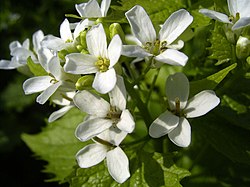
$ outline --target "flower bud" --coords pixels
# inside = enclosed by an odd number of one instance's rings
[[[92,75],[85,75],[81,77],[80,77],[77,81],[75,85],[76,89],[79,90],[87,90],[92,89],[92,84],[94,80],[94,76]]]
[[[236,55],[238,59],[243,59],[247,58],[250,54],[250,40],[248,38],[240,36],[236,44]]]
[[[114,23],[112,24],[111,24],[109,28],[110,34],[110,38],[112,38],[117,34],[118,34],[123,42],[125,41],[125,36],[122,28],[119,23]]]
[[[87,49],[86,38],[87,30],[85,30],[79,33],[81,34],[79,35],[80,39],[80,43],[82,48]]]

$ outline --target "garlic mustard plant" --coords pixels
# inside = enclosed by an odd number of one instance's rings
[[[14,41],[9,44],[10,54],[0,59],[0,69],[15,70],[24,75],[15,77],[1,74],[1,118],[20,113],[25,122],[34,123],[29,119],[34,119],[36,114],[27,120],[26,107],[33,107],[34,97],[24,99],[24,95],[37,93],[36,102],[43,104],[43,112],[37,114],[40,120],[47,116],[39,134],[27,134],[31,125],[24,128],[21,138],[35,154],[46,161],[45,171],[55,177],[49,180],[61,183],[69,183],[70,187],[87,186],[203,186],[223,185],[230,186],[237,184],[249,187],[247,172],[250,161],[249,152],[249,114],[250,22],[250,1],[244,0],[211,1],[207,0],[200,1],[192,0],[185,1],[165,0],[158,1],[128,0],[113,1],[109,0],[89,0],[75,4],[75,14],[65,14],[62,22],[55,23],[59,9],[47,15],[41,15],[45,11],[36,11],[36,18],[46,16],[44,31],[39,30],[31,36],[32,40],[28,38],[22,43]],[[0,131],[1,148],[16,135],[8,137],[10,127],[17,127],[14,119],[3,119],[5,126]],[[211,172],[218,166],[213,157],[226,166],[214,173],[212,180],[206,180],[211,178]],[[0,33],[5,25],[16,26],[12,22],[8,23],[0,23]],[[228,6],[228,14],[215,12]],[[59,25],[58,32],[56,36],[55,25]],[[2,86],[3,80],[11,83]],[[14,123],[9,127],[5,124],[9,122]],[[48,29],[54,32],[44,34]],[[70,1],[63,1],[60,8],[64,2],[70,5]],[[18,126],[18,135],[22,127]],[[30,113],[35,114],[37,108]],[[1,15],[4,19],[6,12]],[[218,20],[212,22],[210,18]],[[7,19],[11,19],[11,13]],[[185,177],[186,181],[180,181]]]

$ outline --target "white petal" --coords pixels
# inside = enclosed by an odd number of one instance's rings
[[[50,86],[39,95],[36,99],[36,100],[39,104],[43,104],[49,99],[52,94],[54,94],[54,93],[58,88],[61,84],[61,82],[58,82]]]
[[[178,98],[180,102],[180,108],[183,109],[185,108],[189,95],[189,82],[186,76],[182,73],[177,73],[173,75],[171,75],[169,76],[166,83],[166,94],[171,110],[175,109],[176,102],[176,98]]]
[[[189,12],[183,9],[181,9],[171,14],[169,18],[166,20],[161,29],[159,33],[159,38],[161,42],[163,41],[167,41],[167,45],[171,44],[174,41],[179,37],[192,22],[193,21],[193,17],[189,14]]]
[[[111,106],[115,106],[116,107],[122,111],[123,110],[125,110],[126,106],[126,89],[124,83],[123,77],[119,76],[117,76],[117,82],[114,88],[115,89],[113,89],[109,92],[110,102]]]
[[[84,3],[76,5],[76,9],[78,12],[82,17],[91,18],[102,17],[102,13],[99,5],[97,1],[95,0],[92,0],[88,1],[88,3]]]
[[[30,41],[31,40],[27,39],[23,42],[22,47],[28,50],[30,49]]]
[[[250,17],[244,17],[242,18],[241,18],[233,25],[232,30],[234,30],[242,28],[247,26],[250,25]]]
[[[46,36],[45,36],[41,43],[42,47],[44,47],[55,51],[59,51],[63,49],[68,48],[66,47],[73,45],[70,43],[64,43],[66,42],[62,39],[61,38],[50,35]]]
[[[182,40],[178,40],[177,43],[172,43],[171,45],[167,45],[167,48],[172,49],[180,50],[181,49],[184,47],[184,42]]]
[[[111,126],[110,128],[104,131],[97,136],[97,137],[110,143],[116,146],[118,146],[124,139],[127,135],[128,133],[119,129],[115,126]]]
[[[70,25],[68,19],[64,19],[64,20],[60,26],[60,35],[61,37],[65,42],[69,40],[69,41],[73,41],[72,33],[70,27]]]
[[[135,126],[135,123],[133,117],[129,111],[130,110],[125,109],[127,110],[122,111],[122,113],[120,117],[120,120],[116,125],[119,129],[128,133],[130,133],[134,130]]]
[[[205,114],[217,106],[220,102],[220,100],[212,90],[205,90],[197,94],[192,98],[189,100],[184,112],[186,113],[186,117],[189,118],[191,118],[201,116]]]
[[[112,39],[109,45],[108,50],[108,57],[110,61],[110,66],[109,66],[110,68],[114,66],[118,61],[120,57],[122,49],[122,42],[119,36],[120,35],[115,35]]]
[[[39,30],[33,34],[32,38],[34,51],[37,53],[37,52],[41,47],[41,41],[42,41],[44,37],[44,33],[40,30]]]
[[[64,115],[65,114],[72,108],[74,107],[74,105],[70,105],[68,106],[62,107],[62,108],[54,112],[49,116],[48,121],[49,123],[53,122]]]
[[[112,126],[112,121],[108,119],[100,118],[93,118],[95,119],[90,119],[86,121],[82,122],[84,123],[79,124],[75,132],[75,136],[80,140],[82,141],[86,141],[96,136],[105,130]]]
[[[107,58],[107,46],[106,35],[103,27],[102,24],[98,24],[98,25],[92,27],[88,32],[86,36],[87,45],[88,47],[89,53],[97,57]]]
[[[76,94],[73,99],[76,106],[81,110],[91,115],[95,115],[99,117],[105,117],[108,113],[110,109],[110,107],[109,103],[100,97],[91,93],[87,91],[84,90],[77,93]]]
[[[51,77],[49,76],[40,76],[36,77],[33,77],[29,79],[28,79],[23,83],[23,87],[25,94],[30,94],[39,92],[43,91],[48,88],[48,87],[52,85],[53,84],[49,81],[51,81]]]
[[[88,26],[92,25],[92,21],[88,20],[89,19],[85,19],[81,21],[80,21],[77,25],[75,29],[73,35],[75,40],[78,36],[79,36],[80,32],[86,29],[87,27],[88,29]]]
[[[244,1],[242,0],[227,0],[229,12],[230,12],[230,15],[235,17],[237,12],[238,12],[238,5],[237,7],[238,1]]]
[[[71,73],[74,74],[87,74],[96,73],[98,70],[97,66],[95,66],[95,63],[98,59],[96,57],[86,54],[76,53],[72,53],[66,56],[66,64],[65,62],[64,68],[65,72]]]
[[[250,17],[250,10],[249,12],[250,8],[250,5],[249,0],[238,0],[236,1],[237,5],[237,12],[240,13],[240,18],[246,17]],[[231,1],[233,0],[229,0]]]
[[[188,121],[184,118],[180,118],[180,121],[177,127],[168,134],[169,137],[172,142],[178,146],[183,147],[188,147],[190,145],[191,141],[191,127]]]
[[[122,55],[130,57],[137,57],[144,58],[148,56],[152,56],[153,55],[145,51],[146,50],[142,48],[142,47],[134,45],[123,45],[122,50]]]
[[[15,69],[19,67],[23,66],[23,64],[20,64],[20,63],[16,61],[4,60],[0,60],[0,69],[11,70],[11,69]]]
[[[117,79],[115,70],[112,68],[105,72],[97,72],[94,79],[92,86],[95,90],[102,94],[105,94],[111,91],[115,86]]]
[[[166,50],[162,53],[156,56],[155,59],[156,60],[160,62],[161,62],[172,65],[185,66],[188,60],[188,57],[183,53],[175,49],[168,49]]]
[[[48,72],[49,72],[48,64],[52,57],[53,57],[53,53],[51,52],[52,51],[46,48],[42,48],[38,50],[37,55],[38,53],[38,58],[39,62],[44,69]]]
[[[123,183],[124,182],[130,177],[129,166],[129,161],[126,155],[122,150],[120,147],[116,147],[116,148],[108,152],[106,157],[107,161],[108,170],[113,179],[119,183]]]
[[[204,9],[200,9],[199,12],[211,18],[219,21],[225,23],[231,23],[229,20],[228,16],[222,13],[217,12],[212,10]]]
[[[14,41],[10,43],[9,46],[10,51],[11,51],[18,47],[22,47],[23,46],[19,43],[21,42],[15,41]]]
[[[108,10],[110,6],[111,0],[102,0],[101,5],[102,18],[103,16],[104,18],[107,14]]]
[[[176,128],[179,122],[179,117],[172,114],[171,112],[167,111],[163,113],[157,118],[156,118],[150,126],[149,129],[149,135],[154,138],[158,138],[163,136],[167,134],[175,128]]]
[[[156,35],[155,30],[151,21],[145,10],[140,6],[138,4],[131,9],[125,13],[125,15],[127,18],[131,27],[132,31],[132,32],[139,41],[144,45],[148,42],[154,42],[156,39]]]
[[[27,58],[31,56],[32,59],[35,59],[35,57],[32,51],[29,50],[25,48],[21,47],[20,48],[16,48],[11,51],[11,55],[14,56],[18,57],[18,61],[19,60],[27,61]]]
[[[107,150],[108,152],[108,147],[105,146],[100,144],[91,144],[86,146],[82,149],[76,154],[76,159],[78,163],[78,165],[82,168],[87,168],[96,165],[102,161],[103,161],[106,156]]]
[[[59,58],[57,56],[53,56],[51,60],[49,61],[48,68],[49,72],[55,77],[55,79],[59,81],[60,79],[61,81],[62,75],[62,68],[60,64]]]

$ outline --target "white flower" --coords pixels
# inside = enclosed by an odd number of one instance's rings
[[[40,43],[44,37],[44,35],[42,31],[40,30],[36,32],[35,32],[32,37],[33,46],[33,50],[30,49],[30,43],[29,39],[27,39],[21,44],[17,41],[15,41],[11,42],[9,46],[11,54],[10,52],[11,57],[12,56],[11,60],[1,60],[0,63],[0,69],[14,69],[18,68],[27,64],[27,58],[30,57],[31,57],[34,62],[37,63],[38,63],[37,57],[36,56],[38,51],[41,47]]]
[[[140,6],[137,5],[127,12],[125,14],[128,20],[134,35],[140,42],[140,46],[134,45],[124,45],[122,54],[126,56],[134,57],[138,57],[142,58],[150,56],[156,56],[153,58],[157,61],[173,65],[179,65],[184,66],[188,60],[187,56],[178,50],[182,48],[184,44],[184,42],[180,40],[177,45],[173,43],[184,31],[191,23],[193,20],[193,18],[186,10],[182,9],[175,12],[167,19],[161,28],[159,32],[159,36],[156,35],[156,32],[151,21],[145,10]]]
[[[112,39],[107,49],[106,35],[102,23],[92,27],[86,36],[86,40],[88,48],[90,54],[72,53],[66,56],[66,63],[64,67],[65,71],[74,74],[90,74],[95,73],[95,76],[92,87],[98,91],[98,92],[103,94],[107,93],[113,89],[116,83],[116,73],[114,68],[113,68],[119,59],[121,52],[122,46],[122,42],[119,35],[115,35]]]
[[[214,108],[219,104],[220,100],[215,94],[212,90],[205,90],[197,94],[192,98],[188,100],[189,92],[189,83],[187,77],[182,73],[176,73],[176,74],[169,76],[166,83],[166,95],[168,99],[170,110],[165,112],[158,117],[151,125],[149,129],[149,133],[151,137],[156,138],[162,137],[167,134],[172,142],[177,145],[181,147],[186,147],[190,144],[191,140],[191,128],[189,123],[186,118],[192,118],[201,116],[205,114]]]
[[[211,18],[219,21],[225,23],[231,24],[232,26],[232,30],[234,30],[242,28],[248,26],[250,23],[250,1],[248,0],[227,0],[228,6],[228,7],[230,14],[229,16],[225,14],[211,10],[205,9],[201,9],[199,12]]]
[[[48,73],[48,75],[29,78],[23,83],[23,87],[25,94],[31,94],[39,92],[43,92],[36,98],[37,103],[44,104],[55,91],[62,85],[63,85],[64,76],[66,77],[65,73],[63,72],[63,68],[61,67],[60,62],[57,56],[54,56],[50,50],[45,48],[41,48],[38,52],[38,57],[39,61],[42,66]]]
[[[86,19],[82,21],[77,23],[75,27],[75,24],[70,24],[68,20],[69,19],[65,19],[60,26],[60,38],[52,35],[49,35],[44,38],[42,42],[42,46],[49,49],[56,51],[59,51],[63,49],[67,49],[69,47],[73,47],[75,39],[79,36],[79,33],[85,29],[90,25],[91,25],[89,20]],[[74,29],[74,32],[70,31]]]
[[[81,17],[90,18],[96,18],[105,17],[110,6],[111,0],[103,0],[100,7],[97,1],[95,0],[91,0],[87,3],[76,4],[75,7],[77,11]]]
[[[108,129],[102,133],[97,137],[93,138],[96,142],[97,143],[88,145],[82,149],[76,154],[76,158],[79,166],[82,168],[88,168],[92,166],[96,165],[101,162],[106,158],[108,170],[110,174],[113,178],[115,180],[119,183],[123,183],[124,182],[130,177],[129,166],[129,161],[126,155],[123,151],[119,146],[121,142],[125,137],[128,134],[114,127],[110,127],[112,128]]]
[[[122,77],[118,77],[117,85],[115,87],[109,94],[110,99],[110,103],[98,96],[91,93],[87,91],[81,91],[76,94],[73,100],[76,106],[81,110],[85,112],[89,115],[85,120],[85,121],[80,124],[79,125],[76,130],[76,136],[82,141],[86,141],[96,136],[105,130],[111,127],[112,125],[127,133],[131,133],[134,129],[135,125],[133,118],[128,109],[126,109],[126,92]]]

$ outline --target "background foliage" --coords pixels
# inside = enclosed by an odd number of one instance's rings
[[[162,1],[152,0],[147,1],[141,0],[121,0],[121,6],[117,1],[112,1],[112,9],[110,19],[122,22],[127,21],[119,17],[119,13],[124,12],[136,4],[141,4],[148,12],[155,23],[161,23],[174,11],[180,8],[186,8],[194,17],[194,21],[189,29],[181,36],[186,41],[184,51],[189,57],[189,61],[183,70],[188,76],[191,81],[191,96],[203,89],[214,89],[221,100],[221,105],[207,115],[191,121],[192,129],[192,145],[185,149],[181,149],[168,142],[158,147],[160,151],[165,145],[170,153],[164,154],[153,153],[149,148],[158,141],[148,141],[146,146],[139,143],[134,147],[125,149],[126,153],[130,159],[132,178],[121,186],[132,186],[137,183],[152,187],[165,185],[171,187],[183,186],[188,187],[233,187],[237,186],[244,187],[250,186],[250,117],[249,113],[250,99],[250,86],[249,74],[241,73],[241,65],[233,53],[234,46],[228,42],[222,28],[222,24],[212,21],[198,13],[199,8],[210,8],[216,3],[216,10],[227,11],[226,1],[194,0]],[[0,102],[0,115],[1,119],[0,130],[0,158],[2,162],[0,186],[69,186],[95,186],[101,182],[95,179],[100,175],[103,186],[120,186],[112,180],[103,164],[85,170],[77,167],[73,155],[85,144],[76,140],[74,136],[74,130],[77,124],[82,120],[83,116],[78,110],[72,110],[63,118],[51,124],[47,124],[46,119],[55,108],[49,104],[41,105],[35,103],[36,95],[24,96],[22,89],[22,82],[27,78],[14,71],[6,71],[0,70],[1,83]],[[36,1],[22,0],[17,1],[11,0],[1,0],[0,11],[0,28],[1,48],[0,59],[10,59],[8,46],[11,41],[16,40],[23,41],[39,29],[43,30],[45,34],[59,35],[59,26],[63,19],[65,13],[76,13],[73,5],[84,1],[58,0],[40,0]],[[156,83],[159,92],[149,104],[149,111],[155,118],[165,107],[157,105],[164,92],[164,84],[167,76],[179,69],[169,66],[160,70]],[[147,74],[146,83],[150,83],[158,72],[152,70]],[[144,134],[138,134],[134,136],[141,136],[145,135],[145,129],[140,129]],[[142,122],[138,119],[137,126],[142,126]],[[173,180],[163,181],[163,177],[168,178]],[[45,184],[44,179],[51,182]]]

